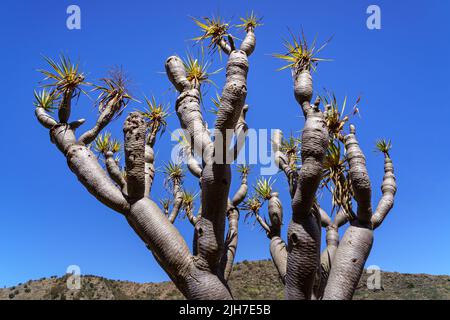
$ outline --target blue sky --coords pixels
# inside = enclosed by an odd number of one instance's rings
[[[0,126],[3,149],[0,165],[3,169],[0,188],[2,203],[0,210],[0,286],[8,286],[40,277],[63,274],[69,265],[79,265],[82,273],[135,281],[159,281],[168,279],[145,247],[120,215],[103,206],[84,190],[67,167],[64,158],[50,142],[48,132],[36,122],[33,112],[33,92],[42,76],[34,70],[45,66],[40,55],[55,57],[62,51],[80,62],[90,81],[101,78],[111,66],[122,65],[133,80],[132,91],[139,97],[152,94],[173,107],[175,96],[163,72],[165,58],[175,53],[182,55],[194,44],[189,39],[199,34],[189,16],[201,17],[218,13],[234,23],[251,10],[262,16],[264,25],[257,30],[257,49],[250,59],[247,101],[251,108],[247,120],[251,128],[280,128],[286,133],[300,131],[304,122],[293,96],[290,72],[275,72],[282,65],[269,54],[282,51],[282,38],[289,36],[288,27],[296,34],[303,28],[310,39],[317,33],[321,41],[334,34],[334,38],[322,54],[334,61],[321,64],[314,76],[315,90],[332,89],[341,100],[348,94],[350,101],[362,94],[361,110],[362,118],[356,120],[359,140],[368,160],[368,169],[372,180],[374,207],[379,199],[383,168],[383,157],[373,152],[375,140],[381,137],[391,137],[394,147],[392,153],[398,181],[398,191],[394,208],[383,225],[375,233],[375,242],[368,263],[378,265],[384,270],[415,273],[450,274],[449,232],[450,208],[448,197],[450,174],[446,167],[450,160],[450,150],[447,137],[450,112],[447,104],[450,44],[448,40],[449,1],[311,1],[177,1],[30,1],[1,1],[0,5],[1,79],[3,121]],[[269,258],[268,241],[259,228],[241,221],[237,261]],[[89,99],[81,98],[73,113],[73,118],[88,118],[84,131],[94,123],[96,114]],[[67,30],[65,23],[69,4],[80,5],[82,17],[81,30]],[[366,8],[371,4],[379,4],[382,14],[382,30],[368,30]],[[157,144],[158,167],[168,160],[172,145],[167,132]],[[289,201],[283,176],[277,175],[277,189],[281,191],[288,224]],[[193,227],[181,219],[176,224],[190,245]],[[159,173],[152,192],[155,201],[165,195],[162,185],[163,177]],[[123,116],[109,126],[111,131],[120,138]],[[169,130],[178,129],[178,121],[173,114],[169,120]],[[222,87],[224,72],[214,75],[215,82]],[[225,66],[216,56],[212,67]],[[129,110],[140,107],[134,103]],[[212,123],[212,114],[206,117]]]

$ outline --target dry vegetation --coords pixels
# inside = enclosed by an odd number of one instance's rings
[[[0,289],[0,300],[19,299],[104,299],[108,300],[115,299],[183,299],[183,297],[171,282],[153,283],[138,283],[126,281],[117,281],[95,276],[87,275],[82,277],[82,288],[78,290],[68,290],[66,286],[67,277],[65,276],[59,278],[55,276],[26,282],[9,288]],[[403,274],[395,272],[382,272],[382,289],[376,291],[368,290],[365,285],[368,274],[364,273],[354,297],[357,300],[370,299],[437,299],[450,300],[450,276],[438,276],[422,274]],[[283,288],[278,279],[278,275],[270,260],[252,262],[244,261],[235,265],[230,284],[236,299],[284,299]]]

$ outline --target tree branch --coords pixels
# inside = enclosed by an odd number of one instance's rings
[[[330,217],[320,206],[319,208],[319,212],[321,220],[321,224],[324,228],[328,227],[332,225],[332,222]]]
[[[51,116],[41,107],[37,107],[35,110],[35,115],[37,119],[41,125],[48,129],[50,129],[54,126],[57,125],[57,121]]]
[[[302,134],[301,154],[302,166],[298,175],[297,186],[292,201],[292,219],[288,228],[288,250],[286,284],[286,298],[296,300],[311,299],[316,274],[320,259],[320,250],[321,232],[317,217],[313,215],[313,202],[322,177],[323,169],[323,163],[328,145],[329,136],[323,114],[316,105],[311,106],[310,102],[312,97],[312,78],[309,70],[293,70],[294,84],[294,95],[301,106],[306,119]]]
[[[370,252],[373,242],[373,231],[369,228],[356,225],[350,225],[347,229],[336,251],[332,264],[331,269],[325,289],[323,299],[326,300],[350,300],[353,296],[355,290],[359,282],[363,269],[365,263]]]
[[[322,253],[320,257],[319,279],[315,286],[315,297],[319,300],[323,298],[324,291],[327,284],[332,264],[336,251],[338,247],[339,241],[338,227],[335,225],[331,225],[326,227],[326,246]]]
[[[82,134],[79,139],[80,143],[87,145],[94,141],[98,135],[111,121],[114,117],[117,112],[115,106],[118,101],[115,97],[109,101],[107,105],[104,109],[100,114],[94,127]]]
[[[385,218],[392,208],[394,204],[394,198],[397,190],[396,179],[394,174],[394,170],[393,163],[388,154],[385,154],[384,169],[384,173],[383,182],[381,187],[382,193],[382,197],[379,202],[375,212],[371,219],[373,229],[375,229],[381,225]]]
[[[233,269],[234,260],[237,248],[238,240],[238,230],[239,210],[235,207],[231,207],[227,212],[228,227],[228,231],[226,236],[224,253],[222,257],[221,263],[221,267],[225,281],[228,281],[230,276]]]
[[[233,154],[226,159],[231,158],[233,161],[236,160],[241,150],[245,143],[245,139],[247,135],[248,130],[248,126],[246,122],[246,114],[248,110],[248,105],[244,105],[241,114],[237,123],[234,131],[235,133],[236,140],[234,145],[230,151],[233,152],[231,153]]]
[[[218,43],[217,43],[220,49],[227,55],[229,55],[230,54],[232,50],[231,47],[224,38],[221,38]]]
[[[218,133],[222,134],[222,137],[226,137],[226,130],[234,129],[240,116],[245,103],[247,92],[247,87],[248,59],[246,54],[240,50],[231,52],[227,63],[226,72],[226,82],[223,89],[220,101],[220,107],[217,114],[215,128]],[[228,148],[227,144],[224,145]]]
[[[248,190],[247,173],[242,173],[241,176],[241,184],[238,190],[234,195],[231,201],[231,207],[233,207],[237,208],[242,202],[245,198],[247,194]]]
[[[348,222],[348,212],[347,214],[344,208],[341,208],[337,213],[334,219],[333,224],[337,226],[338,227],[340,227]]]
[[[86,189],[100,201],[112,209],[120,213],[125,214],[129,211],[129,205],[122,193],[112,182],[98,162],[97,158],[89,148],[77,144],[73,130],[66,124],[61,124],[53,127],[50,131],[51,139],[66,157],[69,168],[74,172],[80,182],[84,185]]]
[[[115,159],[114,160],[114,156],[113,152],[109,151],[105,153],[105,163],[107,171],[112,180],[121,188],[123,194],[127,195],[127,184],[125,179]]]
[[[141,113],[139,112],[132,112],[126,118],[123,129],[124,135],[124,145],[126,165],[126,171],[128,195],[130,201],[137,201],[145,196],[145,142],[146,124]]]
[[[200,94],[198,89],[191,89],[192,87],[186,77],[186,72],[184,68],[182,60],[178,57],[172,56],[167,59],[165,67],[169,79],[175,87],[180,93],[176,102],[176,112],[185,135],[193,151],[205,161],[210,161],[213,153],[212,146],[213,148],[212,142],[205,125],[200,107]]]
[[[371,199],[371,187],[370,180],[368,175],[364,156],[355,137],[355,128],[352,124],[350,127],[350,134],[345,137],[344,141],[350,169],[349,173],[351,181],[355,199],[358,205],[357,218],[346,231],[336,251],[327,284],[325,289],[323,298],[328,300],[333,299],[344,300],[348,300],[352,298],[361,276],[363,268],[371,250],[373,242],[373,233],[371,221],[372,214]]]
[[[175,220],[178,215],[182,205],[183,201],[183,194],[180,183],[176,182],[174,182],[173,190],[174,202],[172,209],[168,217],[169,221],[173,224]]]
[[[240,49],[240,50],[244,51],[247,55],[248,56],[250,56],[253,52],[255,48],[256,44],[256,39],[253,28],[249,28],[244,39],[241,44]]]
[[[59,122],[62,123],[67,123],[70,117],[71,111],[71,106],[74,90],[75,89],[70,89],[65,92],[64,91],[63,97],[61,101],[61,103],[58,109],[58,114]]]
[[[247,178],[248,173],[244,171],[241,175],[241,184],[238,190],[235,194],[232,199],[228,204],[227,214],[228,226],[228,231],[225,240],[225,248],[224,253],[222,256],[221,265],[221,269],[223,273],[225,279],[227,282],[232,272],[238,241],[238,231],[239,211],[238,207],[240,203],[244,200],[247,194],[248,189]]]
[[[145,163],[144,167],[145,181],[145,190],[144,194],[147,198],[150,194],[151,189],[153,182],[155,173],[154,162],[155,158],[154,151],[154,145],[156,140],[156,136],[160,128],[159,126],[154,126],[156,127],[150,126],[152,128],[146,138],[145,151]]]
[[[149,199],[144,197],[132,205],[130,213],[127,217],[128,222],[152,252],[158,262],[169,275],[179,290],[189,299],[231,299],[231,294],[226,286],[220,281],[216,275],[206,272],[195,267],[193,258],[184,240],[176,228],[169,221],[154,202]]]
[[[287,255],[288,255],[287,251],[286,244],[283,239],[279,236],[273,236],[270,240],[270,253],[274,264],[277,270],[281,280],[284,285],[285,281],[287,269]]]
[[[350,133],[345,138],[345,145],[350,171],[349,169],[349,174],[355,199],[358,205],[357,213],[360,224],[365,225],[369,225],[372,214],[371,197],[371,185],[369,176],[367,171],[365,158],[356,139],[355,132],[355,126],[351,125],[350,128]]]
[[[302,162],[302,166],[299,173],[297,187],[292,201],[293,217],[294,221],[310,214],[314,198],[322,177],[323,163],[328,144],[328,133],[324,119],[323,114],[318,110],[311,108],[308,111],[302,135],[301,154]]]
[[[289,188],[291,199],[294,196],[297,186],[298,173],[289,165],[289,161],[287,155],[281,151],[282,140],[283,138],[283,134],[281,130],[277,130],[273,133],[272,142],[272,148],[274,155],[274,159],[275,163],[280,170],[283,171],[288,181]]]

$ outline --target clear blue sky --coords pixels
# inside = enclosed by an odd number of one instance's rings
[[[33,92],[42,76],[34,70],[44,67],[41,55],[57,56],[62,51],[81,61],[82,68],[92,81],[102,77],[110,66],[122,65],[134,81],[133,90],[138,97],[153,94],[173,107],[175,95],[168,91],[169,83],[163,73],[165,58],[174,53],[183,54],[193,43],[187,40],[199,33],[188,16],[199,17],[219,13],[237,24],[239,17],[253,10],[263,17],[264,26],[257,30],[257,49],[250,59],[250,72],[248,81],[249,125],[254,128],[280,128],[286,133],[299,131],[304,124],[293,95],[289,72],[274,72],[281,64],[269,55],[282,50],[282,38],[288,36],[288,27],[298,34],[302,25],[310,39],[317,33],[322,41],[334,34],[334,38],[323,53],[335,61],[320,65],[314,77],[316,91],[324,87],[334,90],[341,100],[347,93],[351,100],[362,94],[362,119],[357,120],[359,139],[366,154],[374,193],[374,206],[379,199],[383,165],[383,157],[374,153],[374,141],[381,137],[391,137],[394,145],[392,153],[398,181],[398,192],[394,208],[385,222],[376,232],[374,245],[368,263],[378,265],[385,270],[416,273],[450,274],[450,232],[449,172],[450,150],[447,136],[450,113],[447,99],[450,49],[448,19],[450,8],[449,1],[375,1],[382,9],[382,30],[372,31],[366,28],[366,9],[373,1],[298,1],[152,1],[49,0],[43,1],[2,1],[0,5],[2,119],[0,127],[2,142],[0,199],[0,287],[46,276],[63,274],[70,264],[80,265],[82,273],[135,281],[160,281],[168,278],[122,217],[97,202],[77,181],[66,165],[65,159],[50,142],[48,132],[36,122],[33,112]],[[268,241],[258,227],[241,223],[237,261],[269,258]],[[79,4],[82,14],[82,29],[70,31],[65,27],[66,9],[69,4]],[[83,97],[74,109],[74,117],[88,118],[87,129],[93,124],[96,114],[91,102]],[[166,133],[157,145],[159,167],[167,159],[171,149],[170,137]],[[289,203],[283,176],[278,175],[277,185],[287,212]],[[185,220],[176,223],[190,245],[192,237],[192,228]],[[151,194],[156,200],[164,194],[160,173]],[[123,117],[109,127],[120,138]],[[171,129],[178,128],[177,116],[173,115],[168,122]],[[220,88],[224,78],[223,72],[213,77]],[[224,65],[216,58],[214,66]],[[139,106],[131,104],[129,111]]]

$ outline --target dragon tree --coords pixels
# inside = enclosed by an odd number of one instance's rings
[[[373,243],[373,233],[381,224],[393,206],[396,187],[393,165],[389,152],[391,148],[391,142],[383,139],[376,142],[376,149],[384,154],[384,176],[381,189],[382,195],[374,214],[372,207],[372,190],[365,157],[356,138],[356,127],[348,123],[351,116],[359,113],[358,98],[350,114],[344,115],[347,99],[340,106],[333,92],[328,92],[312,101],[313,93],[313,83],[312,74],[319,62],[327,60],[317,57],[329,41],[316,49],[316,40],[309,46],[303,33],[301,38],[292,37],[292,41],[285,41],[286,53],[273,55],[289,63],[278,70],[291,69],[294,86],[294,95],[305,119],[301,137],[290,136],[287,140],[279,129],[272,136],[272,148],[276,164],[286,178],[291,200],[290,208],[292,212],[287,232],[287,243],[281,236],[281,227],[283,223],[283,206],[270,178],[259,177],[254,187],[254,194],[248,197],[242,206],[261,226],[270,240],[270,251],[273,262],[285,287],[285,298],[290,299],[351,299],[358,284]],[[325,191],[331,193],[332,211],[328,213],[320,206],[320,197]],[[326,243],[324,249],[321,253],[321,228],[326,229]],[[341,240],[337,230],[347,224],[349,224]],[[268,219],[260,212],[267,201]],[[319,108],[322,103],[325,109]]]
[[[288,227],[287,243],[282,239],[283,207],[271,179],[258,178],[253,195],[247,197],[249,166],[234,164],[244,145],[248,129],[246,114],[250,109],[246,102],[249,59],[256,47],[255,29],[262,24],[252,12],[237,26],[243,33],[242,41],[230,33],[232,25],[220,18],[192,19],[202,32],[194,41],[207,44],[209,53],[226,57],[225,83],[214,101],[215,124],[209,128],[203,114],[204,86],[212,82],[208,63],[189,54],[186,59],[171,55],[165,62],[166,75],[176,92],[175,111],[183,133],[179,139],[180,154],[184,161],[166,161],[163,165],[168,198],[151,192],[157,170],[155,150],[156,141],[166,129],[170,109],[153,98],[142,98],[144,107],[128,114],[123,125],[123,144],[105,129],[109,124],[119,118],[130,103],[140,103],[129,91],[126,77],[121,69],[114,69],[96,84],[88,82],[78,65],[62,54],[58,62],[45,57],[49,70],[40,70],[45,76],[43,88],[35,93],[35,115],[40,124],[49,131],[51,140],[66,158],[68,166],[88,192],[105,205],[123,216],[176,286],[187,299],[233,299],[228,283],[236,254],[241,210],[245,210],[259,222],[270,240],[270,252],[284,286],[287,299],[351,299],[372,246],[374,230],[381,224],[393,205],[396,186],[390,152],[391,142],[379,140],[376,147],[386,156],[381,200],[372,214],[371,199],[372,191],[363,153],[356,139],[356,128],[348,123],[351,115],[344,116],[345,102],[339,106],[334,95],[328,93],[311,103],[313,94],[312,74],[321,59],[316,56],[325,46],[315,49],[315,41],[309,48],[304,37],[286,43],[287,53],[275,55],[290,63],[281,69],[291,69],[294,82],[294,94],[305,118],[302,136],[285,139],[279,130],[272,137],[273,156],[278,168],[285,174],[291,199],[292,217]],[[84,119],[71,119],[71,110],[80,95],[95,91],[98,116],[93,127],[82,131]],[[185,217],[194,228],[192,246],[188,245],[174,224],[178,217]],[[320,205],[318,193],[326,191],[332,194],[332,211],[328,215]],[[189,190],[183,185],[188,174],[198,182],[198,190]],[[236,190],[231,190],[233,165],[241,182]],[[321,254],[321,227],[326,228],[326,246]],[[343,238],[339,239],[338,229],[349,223]],[[267,202],[268,219],[262,212]]]

